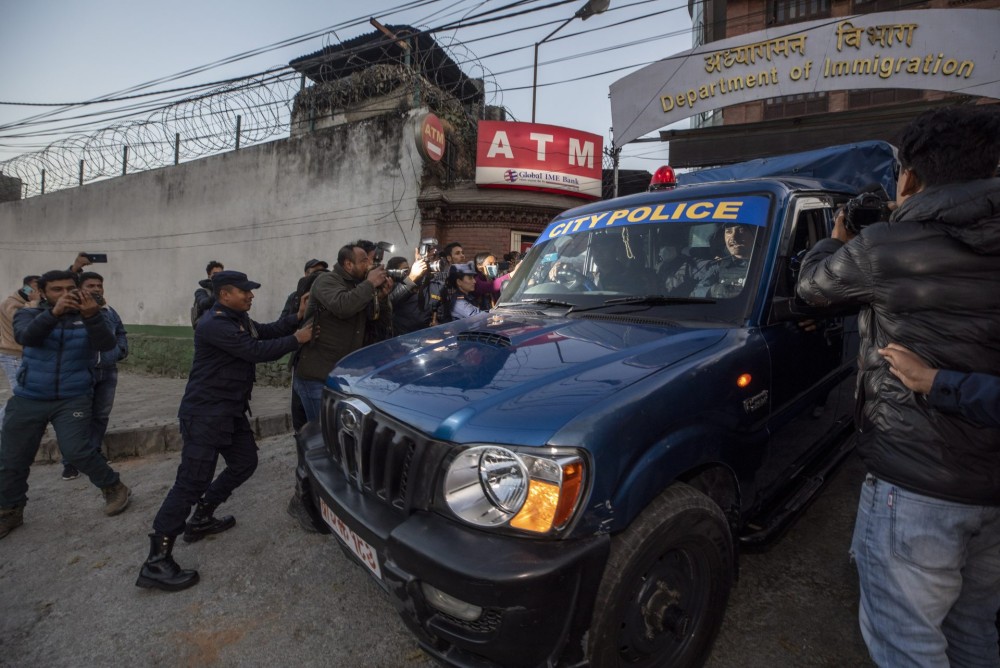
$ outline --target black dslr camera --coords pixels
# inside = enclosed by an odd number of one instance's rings
[[[417,249],[420,259],[424,260],[427,264],[429,272],[439,272],[442,268],[441,261],[438,256],[439,250],[437,238],[422,238]]]
[[[874,223],[888,221],[891,211],[889,207],[889,197],[882,184],[871,184],[855,197],[847,201],[844,208],[844,219],[845,229],[856,236],[864,227]]]
[[[373,255],[373,266],[378,266],[382,264],[385,252],[393,253],[394,249],[394,245],[390,242],[380,241],[375,244],[375,249]],[[386,275],[395,280],[402,280],[408,276],[409,270],[385,268]]]

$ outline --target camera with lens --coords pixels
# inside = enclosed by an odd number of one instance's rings
[[[847,201],[844,207],[844,225],[849,232],[856,235],[865,227],[874,223],[888,221],[891,211],[889,207],[889,197],[883,186],[879,184],[873,184],[855,197]]]
[[[439,251],[438,240],[435,238],[422,238],[417,249],[420,259],[426,262],[428,267],[428,271],[433,272],[439,272],[442,268],[441,260],[438,256]]]
[[[410,270],[408,269],[397,268],[393,269],[387,268],[385,270],[387,276],[391,278],[395,281],[401,281],[409,276]]]

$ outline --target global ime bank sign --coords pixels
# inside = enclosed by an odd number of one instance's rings
[[[476,169],[476,184],[481,187],[522,189],[561,193],[591,199],[599,199],[601,195],[602,159],[602,138],[598,135],[553,125],[492,121],[479,121]]]
[[[619,147],[651,131],[696,114],[751,101],[813,92],[858,89],[905,88],[941,91],[1000,99],[1000,9],[912,9],[908,10],[839,17],[778,27],[708,44],[661,60],[614,82],[610,88],[614,144]]]

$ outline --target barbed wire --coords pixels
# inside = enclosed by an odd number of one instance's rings
[[[140,120],[123,120],[89,133],[77,133],[56,141],[41,150],[21,155],[0,163],[0,173],[21,180],[25,197],[72,187],[100,179],[132,172],[149,170],[237,148],[237,123],[239,123],[239,146],[254,145],[288,132],[292,101],[298,89],[298,75],[284,65],[254,77],[224,85],[203,94],[168,104]]]
[[[141,106],[154,108],[142,119],[127,118],[91,132],[78,132],[49,144],[45,148],[0,162],[0,174],[20,180],[23,197],[31,197],[122,174],[150,170],[248,146],[289,135],[294,115],[321,113],[331,117],[337,109],[362,100],[363,93],[372,94],[382,81],[419,87],[434,77],[427,70],[435,66],[422,58],[419,71],[405,68],[401,59],[391,57],[384,46],[382,65],[355,73],[339,80],[302,87],[302,76],[289,66],[279,66],[177,101],[166,102],[146,101]],[[492,103],[502,97],[495,78],[472,52],[454,38],[445,38],[437,44],[454,62],[462,63],[465,76],[482,82],[484,98]],[[467,130],[482,110],[465,109],[447,90],[442,95],[429,86],[423,103],[446,113],[457,129]],[[341,42],[333,33],[323,37],[325,47]],[[456,50],[462,52],[459,59],[453,55]]]

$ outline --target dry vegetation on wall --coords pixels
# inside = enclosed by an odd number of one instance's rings
[[[427,107],[441,119],[447,137],[456,149],[452,157],[450,180],[474,178],[477,120],[456,98],[432,84],[416,72],[402,65],[382,63],[331,82],[314,84],[298,92],[294,98],[292,118],[303,119],[329,117],[346,110],[364,105],[374,99],[389,96],[400,89],[413,91],[413,95],[401,98],[395,108],[380,110],[385,115],[403,114],[415,106]],[[445,182],[447,166],[440,163],[427,164],[427,176],[441,183]],[[420,101],[414,106],[415,99]]]

